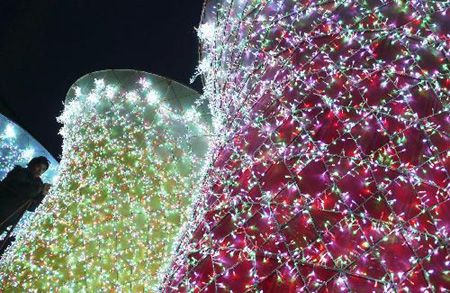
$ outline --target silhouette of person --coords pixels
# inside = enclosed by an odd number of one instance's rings
[[[40,156],[42,157],[36,157],[31,160],[26,168],[16,165],[0,183],[0,234],[4,232],[9,225],[14,225],[19,221],[25,210],[34,211],[39,205],[49,190],[51,186],[50,184],[44,184],[40,177],[49,167],[49,162],[46,157]]]

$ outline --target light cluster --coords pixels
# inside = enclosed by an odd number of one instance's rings
[[[208,114],[202,112],[202,105],[194,104],[199,96],[195,91],[168,79],[142,72],[129,70],[108,70],[89,74],[76,82],[69,91],[64,110],[59,119],[63,126],[61,133],[64,139],[59,179],[39,211],[38,217],[18,234],[16,243],[6,253],[0,264],[1,288],[6,292],[12,290],[45,292],[51,290],[78,292],[149,291],[158,281],[158,274],[163,270],[179,228],[185,221],[192,195],[202,174],[202,169],[209,142]]]
[[[450,288],[450,275],[449,116],[450,62],[449,58],[450,22],[449,2],[433,1],[337,0],[333,1],[253,0],[222,0],[205,2],[203,21],[198,30],[203,45],[198,74],[203,74],[205,90],[220,138],[214,146],[213,154],[190,227],[185,230],[172,265],[159,289],[165,292],[447,292]]]

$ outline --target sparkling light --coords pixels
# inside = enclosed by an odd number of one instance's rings
[[[64,111],[59,119],[64,125],[61,130],[64,140],[59,179],[33,222],[20,232],[13,247],[7,251],[0,264],[1,289],[5,291],[34,291],[45,292],[54,289],[73,292],[130,291],[138,292],[149,291],[158,281],[158,275],[167,265],[173,242],[181,225],[186,223],[191,198],[203,173],[202,168],[208,148],[208,116],[195,103],[199,95],[193,90],[167,79],[142,72],[127,70],[109,70],[89,74],[75,83],[68,94]],[[150,103],[147,99],[151,92],[160,97],[158,103]],[[187,120],[184,115],[186,111],[190,113]]]
[[[450,81],[449,62],[449,1],[312,1],[222,0],[205,2],[203,22],[198,31],[203,45],[199,70],[205,82],[204,98],[208,99],[221,138],[214,145],[213,158],[189,228],[185,230],[171,269],[167,273],[161,289],[166,292],[443,292],[450,289],[449,244],[450,214],[449,181],[449,97]]]
[[[14,126],[10,123],[8,123],[5,128],[4,132],[4,136],[2,137],[7,138],[14,138],[16,135],[14,128]]]

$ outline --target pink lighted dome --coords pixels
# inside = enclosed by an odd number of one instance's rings
[[[450,226],[448,93],[450,88],[448,52],[450,13],[448,5],[438,1],[282,1],[206,1],[199,33],[202,42],[200,68],[216,124],[222,135],[215,148],[215,156],[209,168],[197,210],[165,278],[164,292],[441,292],[450,290],[450,249],[448,239]]]

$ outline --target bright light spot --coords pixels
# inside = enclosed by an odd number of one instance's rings
[[[152,84],[148,81],[149,80],[145,78],[141,78],[138,83],[144,88],[142,89],[148,89],[151,85]]]
[[[152,90],[147,93],[146,98],[149,103],[150,104],[152,105],[158,103],[159,101],[159,96],[157,92],[153,90]]]
[[[265,21],[266,20],[266,16],[262,14],[260,14],[257,18],[258,21],[261,22]]]
[[[98,102],[99,98],[99,96],[94,93],[90,93],[87,97],[87,101],[93,103],[94,103]]]
[[[77,98],[81,96],[82,95],[81,88],[79,87],[75,87],[74,89],[75,93],[75,97],[77,97]]]
[[[189,121],[193,121],[198,120],[199,116],[199,113],[194,109],[188,109],[185,113],[186,120]]]
[[[106,88],[106,97],[110,99],[112,99],[114,96],[116,92],[116,88],[110,85],[109,84]]]
[[[212,23],[203,23],[205,24],[201,24],[197,30],[198,36],[201,40],[207,43],[209,43],[213,41],[216,33],[216,29],[214,24]]]
[[[131,102],[136,102],[138,99],[139,98],[136,92],[132,91],[130,93],[129,91],[126,95],[127,100],[129,100]]]
[[[104,88],[105,87],[105,83],[103,79],[95,79],[94,84],[95,82],[95,88],[98,90],[100,90]]]
[[[14,128],[12,124],[8,124],[5,129],[4,136],[6,138],[14,138],[16,135]]]
[[[35,151],[33,150],[35,149],[29,148],[23,151],[25,152],[22,153],[22,157],[26,160],[30,160],[33,156]]]

